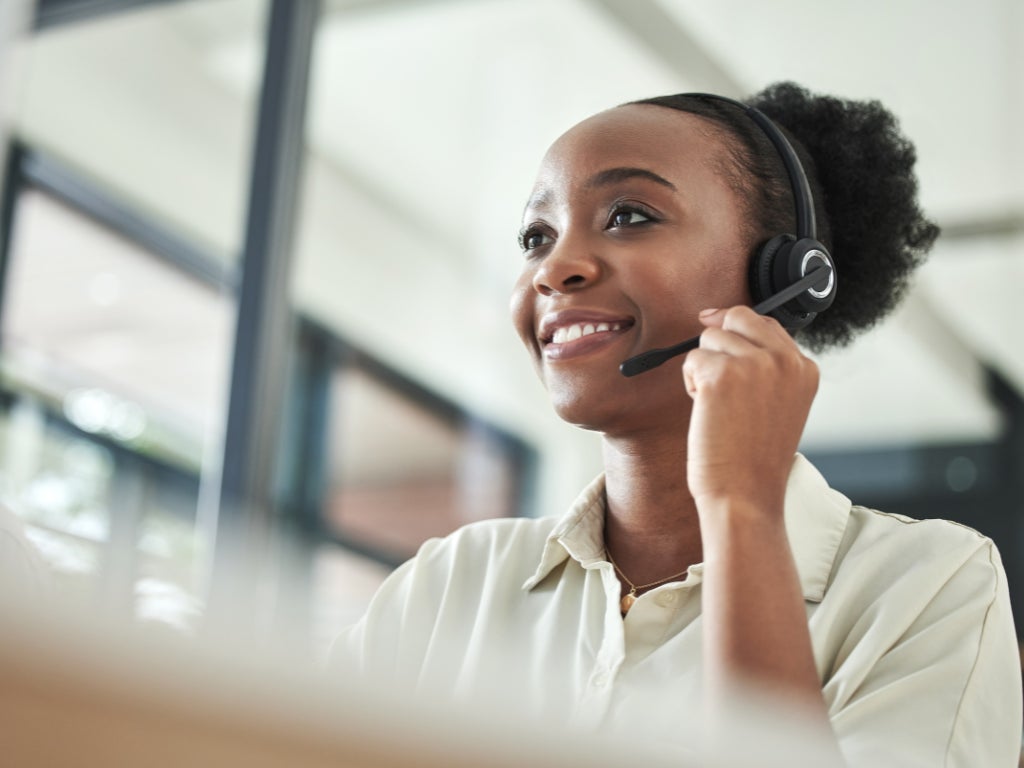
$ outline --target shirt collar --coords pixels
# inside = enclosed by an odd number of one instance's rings
[[[834,560],[845,531],[851,503],[845,496],[831,488],[812,464],[801,455],[797,453],[788,480],[785,502],[785,517],[787,533],[799,574],[804,598],[809,601],[820,602],[826,591]],[[605,508],[605,491],[604,476],[600,475],[585,488],[549,535],[536,570],[523,586],[523,590],[530,590],[543,580],[555,567],[571,556],[584,567],[605,559],[603,532]]]

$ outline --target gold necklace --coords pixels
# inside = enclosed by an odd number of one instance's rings
[[[648,584],[637,586],[622,571],[612,557],[606,546],[606,554],[615,571],[626,583],[630,588],[629,592],[620,599],[620,610],[623,617],[625,616],[636,601],[638,596],[637,594],[638,590],[643,590],[663,584],[686,574],[688,569],[681,572]]]

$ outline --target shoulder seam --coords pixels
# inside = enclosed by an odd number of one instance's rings
[[[853,505],[853,509],[857,509],[868,512],[877,517],[885,517],[903,525],[910,526],[924,523],[935,522],[947,524],[956,527],[973,534],[984,542],[991,542],[990,538],[973,528],[960,522],[943,518],[931,518],[917,519],[878,510],[860,505]]]

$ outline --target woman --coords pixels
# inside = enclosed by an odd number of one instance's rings
[[[441,541],[430,541],[383,586],[362,622],[342,637],[337,648],[372,675],[393,677],[436,695],[489,689],[533,713],[680,744],[692,745],[702,722],[727,723],[736,691],[801,711],[851,765],[1013,765],[1019,750],[1021,719],[1019,662],[1003,572],[993,543],[973,531],[943,521],[915,521],[857,507],[833,490],[796,450],[818,382],[818,371],[795,342],[817,348],[842,343],[889,311],[938,232],[917,209],[913,151],[881,105],[826,99],[785,83],[768,89],[750,102],[788,131],[809,182],[821,240],[834,258],[837,284],[833,305],[792,336],[777,320],[754,313],[748,273],[766,241],[795,230],[798,184],[770,136],[743,108],[713,96],[683,95],[629,104],[590,117],[559,138],[545,156],[523,218],[524,267],[511,299],[514,322],[560,417],[602,436],[604,472],[561,519],[491,521],[470,526]],[[632,379],[619,374],[624,359],[700,334],[699,348]]]

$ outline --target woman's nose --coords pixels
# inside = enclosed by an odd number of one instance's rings
[[[591,285],[601,277],[602,269],[599,258],[588,250],[585,245],[578,242],[574,243],[563,238],[544,257],[534,276],[533,282],[535,290],[543,295],[576,291]]]

